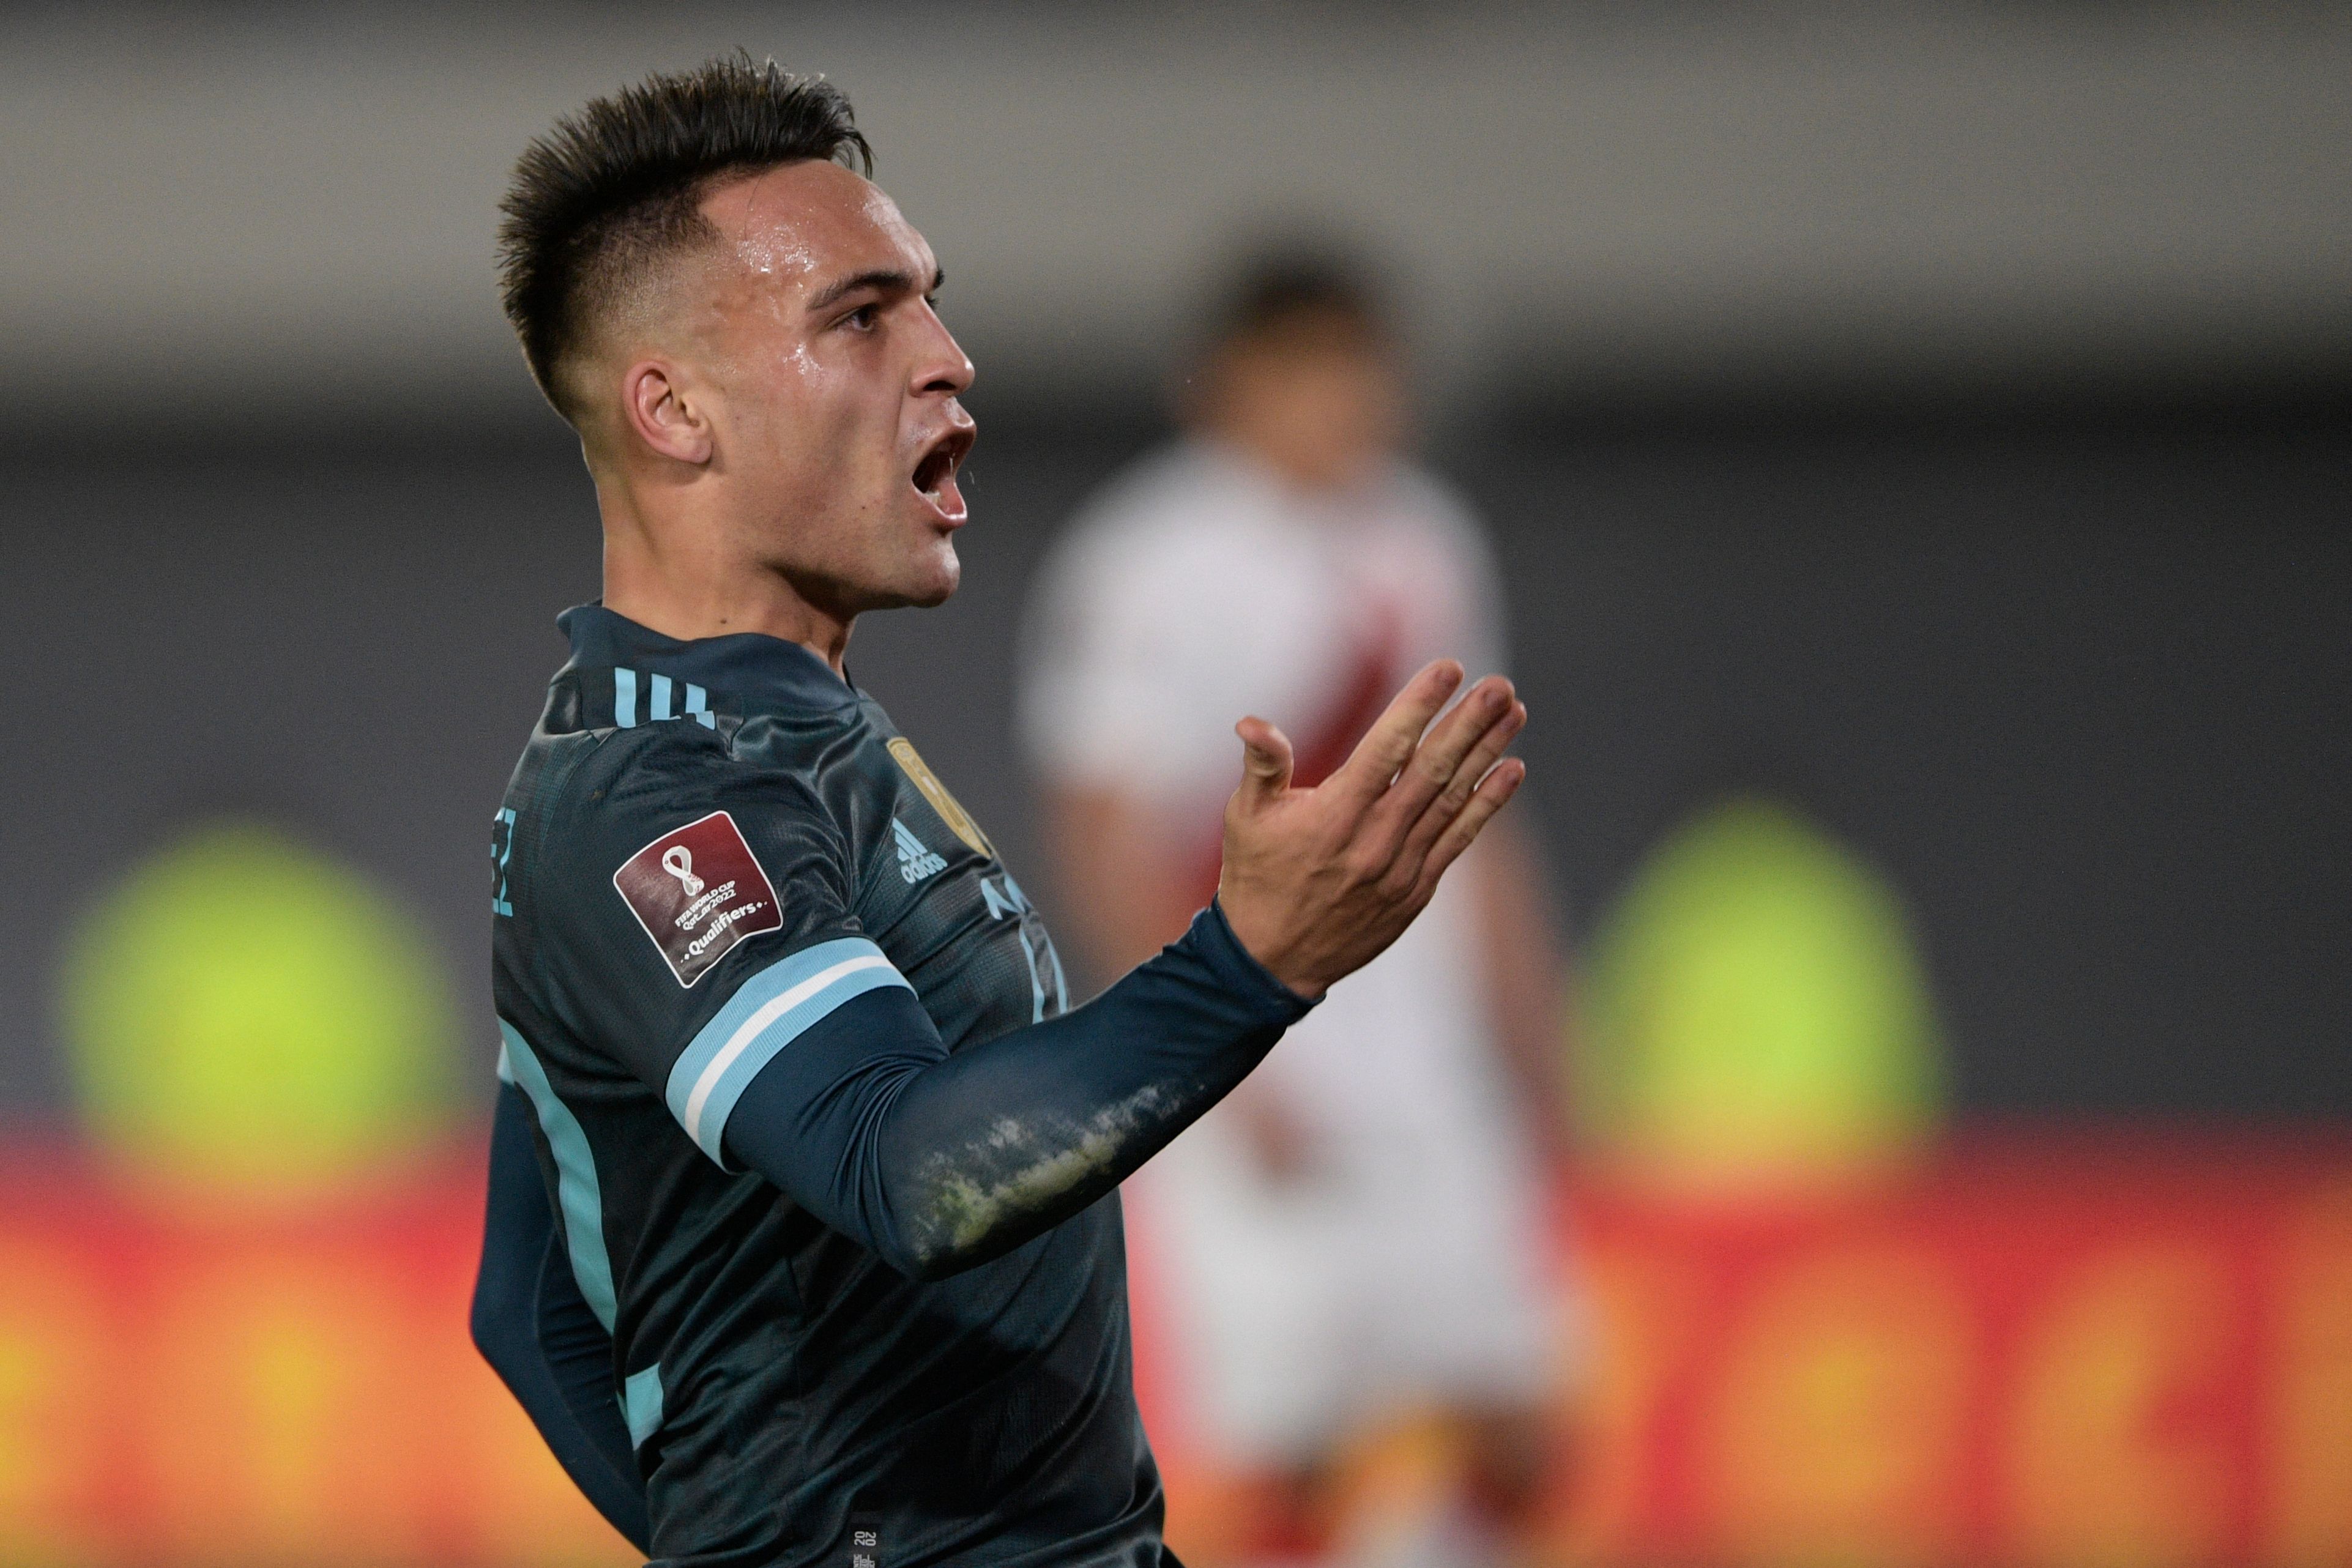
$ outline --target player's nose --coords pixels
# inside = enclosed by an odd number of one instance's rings
[[[957,397],[969,389],[975,378],[975,367],[937,314],[926,304],[924,313],[929,325],[917,357],[913,386],[919,393],[941,393]]]

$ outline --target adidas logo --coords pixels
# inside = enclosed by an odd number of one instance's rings
[[[893,825],[900,875],[905,883],[913,884],[945,869],[946,862],[943,857],[929,849],[899,821],[894,817]]]

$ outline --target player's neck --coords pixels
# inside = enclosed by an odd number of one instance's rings
[[[656,543],[660,536],[631,517],[605,509],[603,601],[607,609],[667,637],[684,642],[751,632],[806,646],[845,680],[844,659],[855,616],[824,610],[803,595],[788,578],[768,567],[725,559],[709,546]]]

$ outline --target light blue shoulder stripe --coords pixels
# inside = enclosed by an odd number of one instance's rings
[[[747,979],[696,1036],[672,1067],[666,1087],[666,1100],[681,1126],[711,1158],[724,1166],[722,1150],[725,1124],[735,1103],[761,1069],[793,1040],[856,995],[892,985],[912,988],[874,943],[863,937],[846,937],[821,943],[783,958]]]
[[[689,683],[685,686],[686,694],[685,713],[695,719],[706,728],[715,728],[715,716],[709,706],[707,690],[700,685]]]
[[[533,1104],[557,1167],[559,1201],[572,1271],[583,1296],[608,1333],[614,1329],[617,1300],[604,1237],[600,1186],[586,1136],[575,1115],[556,1094],[538,1057],[511,1024],[499,1020],[504,1045],[503,1060]]]
[[[624,1379],[624,1413],[633,1448],[641,1447],[661,1424],[664,1407],[664,1393],[659,1364],[656,1363]]]
[[[654,721],[664,721],[672,718],[672,697],[673,683],[671,677],[664,674],[655,673],[650,675],[649,718]]]
[[[636,672],[628,668],[616,668],[614,673],[615,724],[617,727],[634,727],[636,724]]]

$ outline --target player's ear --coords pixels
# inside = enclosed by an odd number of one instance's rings
[[[634,435],[658,455],[698,465],[709,463],[713,454],[713,435],[708,411],[699,406],[699,399],[687,389],[677,367],[661,360],[646,360],[632,365],[623,379],[624,416]]]

